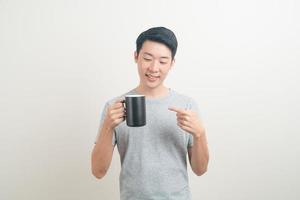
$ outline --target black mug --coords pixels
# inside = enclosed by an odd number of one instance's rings
[[[145,96],[143,95],[126,95],[125,97],[126,121],[127,126],[132,127],[140,127],[146,125],[146,111]]]

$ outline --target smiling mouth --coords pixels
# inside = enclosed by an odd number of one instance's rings
[[[160,78],[160,76],[157,76],[156,74],[156,76],[152,74],[148,73],[145,74],[145,75],[150,78]]]

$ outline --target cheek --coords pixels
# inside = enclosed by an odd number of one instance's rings
[[[139,74],[143,75],[144,74],[146,73],[147,66],[146,68],[145,64],[139,63],[138,64],[138,70]]]
[[[164,74],[168,74],[169,70],[170,72],[170,67],[166,68],[161,68],[161,72]]]
[[[148,63],[143,62],[139,62],[138,65],[139,65],[139,69],[142,71],[146,71],[150,64]]]
[[[141,75],[144,73],[142,68],[140,67],[138,67],[138,73]]]

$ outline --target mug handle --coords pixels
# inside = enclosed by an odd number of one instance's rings
[[[125,110],[124,121],[126,118],[126,108],[125,99],[124,99],[120,101],[122,102],[120,103],[122,103]]]

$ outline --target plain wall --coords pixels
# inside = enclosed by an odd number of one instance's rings
[[[300,199],[299,185],[300,181],[300,149],[299,145],[300,93],[300,2],[296,0],[255,0],[247,1],[233,0],[189,1],[161,0],[142,1],[66,0],[0,0],[0,146],[0,200],[7,200],[66,200],[101,199],[114,200],[119,199],[119,182],[120,161],[116,148],[110,169],[104,179],[98,180],[92,176],[90,168],[90,157],[100,118],[100,113],[106,101],[131,89],[137,85],[139,80],[133,57],[136,38],[140,32],[153,26],[167,26],[175,32],[180,42],[175,66],[170,73],[166,85],[193,98],[198,102],[206,128],[210,151],[210,160],[208,172],[199,178],[188,168],[193,199],[198,200],[296,200]]]

